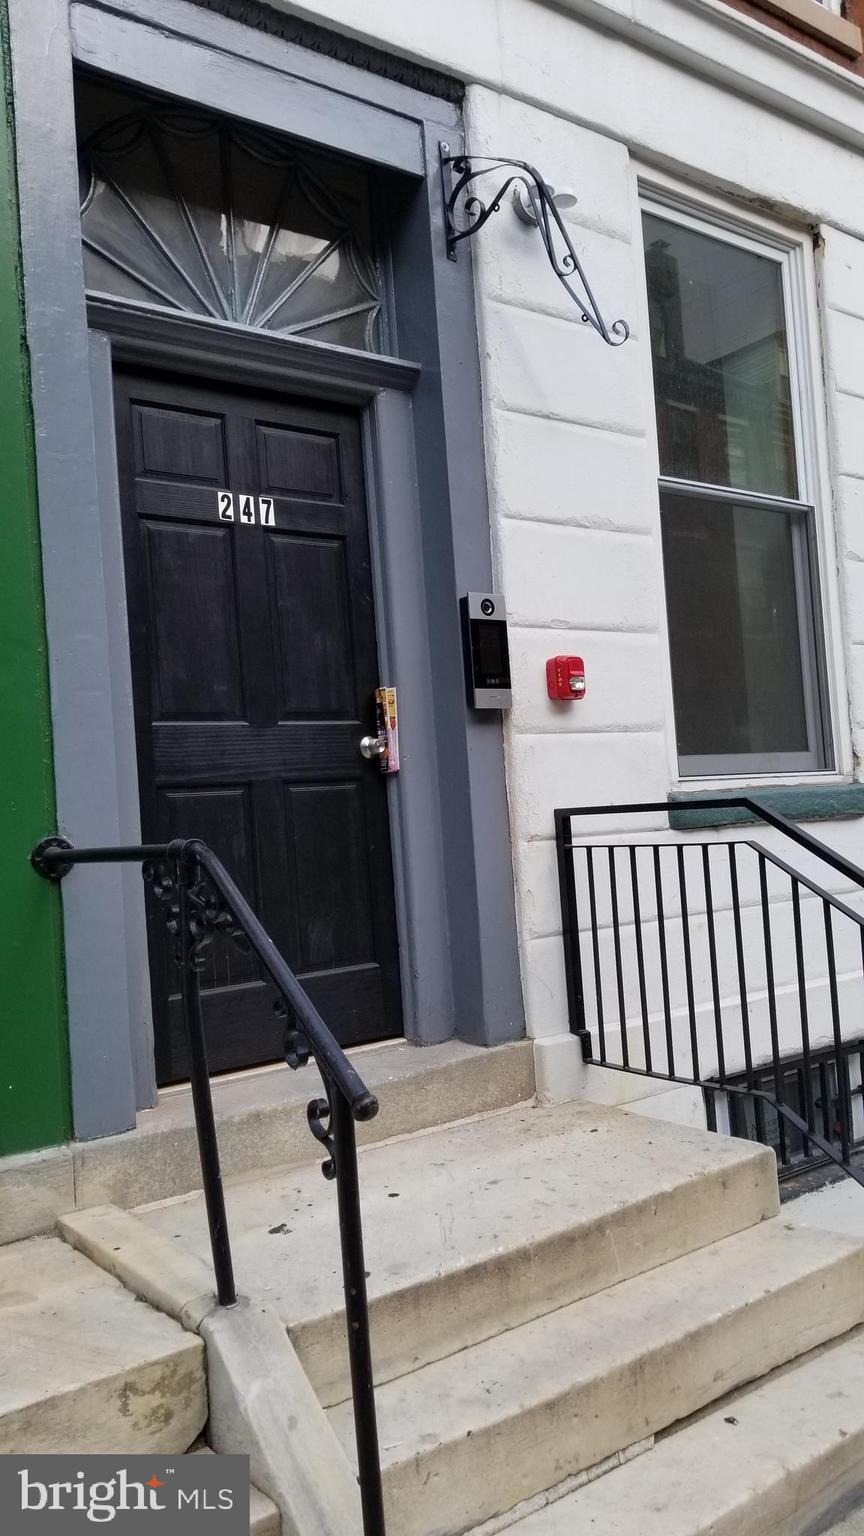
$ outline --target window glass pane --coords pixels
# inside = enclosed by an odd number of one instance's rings
[[[661,497],[663,549],[678,750],[681,756],[805,753],[809,747],[799,631],[801,623],[795,566],[796,544],[804,540],[803,515],[668,493]]]
[[[797,495],[789,370],[780,263],[647,213],[643,215],[649,310],[661,471],[663,475],[793,498]]]

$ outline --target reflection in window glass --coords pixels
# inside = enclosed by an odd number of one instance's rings
[[[813,508],[802,502],[798,478],[783,259],[753,248],[647,211],[643,214],[647,287],[661,481],[661,523],[677,745],[682,776],[817,771],[829,765],[821,684],[822,662],[814,568]]]
[[[664,564],[678,747],[681,757],[808,752],[808,742],[795,564],[795,516],[785,512],[670,494],[661,497]]]
[[[648,213],[643,216],[651,338],[661,475],[793,498],[797,495],[788,357],[780,263]]]
[[[290,141],[231,120],[191,112],[167,103],[145,102],[90,82],[79,88],[77,106],[82,145],[80,158],[82,243],[87,290],[286,335],[291,334],[366,350],[382,350],[382,295],[379,269],[373,255],[369,178],[362,165],[301,148]]]

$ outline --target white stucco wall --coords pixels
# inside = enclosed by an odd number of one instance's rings
[[[643,1096],[653,1085],[581,1068],[567,1022],[552,814],[557,805],[661,799],[678,784],[659,539],[658,472],[639,216],[639,181],[669,175],[694,195],[724,195],[744,213],[765,214],[817,239],[809,341],[822,494],[821,570],[838,780],[855,776],[864,741],[864,83],[714,0],[568,0],[554,8],[540,0],[401,0],[322,0],[289,8],[448,70],[466,80],[466,140],[469,150],[528,159],[556,186],[575,189],[579,202],[570,217],[576,244],[606,319],[626,317],[633,334],[623,348],[610,349],[586,326],[548,268],[538,236],[504,207],[473,242],[494,556],[511,617],[514,705],[505,734],[521,954],[528,1021],[546,1083],[559,1092],[579,1085],[603,1097]],[[794,1050],[798,1025],[795,959],[789,907],[775,905],[779,1031]],[[589,691],[583,703],[558,708],[546,699],[544,659],[558,652],[577,652],[585,657]],[[827,1039],[828,997],[816,947],[822,915],[817,902],[804,902],[814,1034]],[[838,939],[842,1006],[864,1002],[857,934]],[[813,829],[864,864],[864,820]],[[695,981],[707,1052],[713,1030],[708,963],[700,950]],[[722,977],[734,977],[733,936],[726,911],[717,931]],[[698,1097],[685,1089],[666,1095],[669,1114],[699,1115]],[[751,873],[744,878],[745,922],[758,938],[757,886]],[[753,1030],[767,1033],[765,1001],[755,998]],[[813,872],[835,892],[845,884],[821,868]],[[720,884],[717,907],[728,909],[728,891]],[[602,962],[613,964],[606,935]]]

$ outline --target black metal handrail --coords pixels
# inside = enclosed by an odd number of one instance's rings
[[[574,807],[554,812],[569,1018],[588,1064],[703,1089],[712,1124],[716,1093],[749,1098],[755,1106],[757,1140],[767,1141],[765,1107],[777,1116],[777,1149],[781,1168],[790,1168],[789,1137],[796,1132],[807,1154],[811,1145],[864,1187],[864,1172],[853,1160],[853,1122],[849,1056],[856,1051],[864,1071],[861,1042],[844,1037],[834,929],[838,920],[852,924],[857,968],[864,987],[864,916],[771,850],[748,838],[695,842],[690,838],[670,841],[664,833],[639,842],[573,840],[573,818],[669,813],[669,801]],[[768,883],[769,868],[788,878],[800,1046],[796,1054],[801,1103],[795,1109],[784,1097],[785,1060],[780,1040],[774,946],[776,929]],[[812,1076],[819,1070],[825,1082],[825,1053],[812,1048],[805,936],[802,921],[801,889],[819,901],[831,1045],[837,1085],[835,1140],[823,1096],[820,1132]],[[758,1060],[751,1034],[752,989],[746,974],[754,948],[745,941],[739,849],[754,855],[758,874],[759,964],[764,983],[770,1051],[765,1061]],[[864,869],[750,796],[719,796],[698,800],[698,810],[747,810],[864,891]],[[686,873],[698,855],[707,962],[716,1072],[704,1072],[694,987],[693,888]],[[715,893],[719,858],[730,893],[732,985],[723,1000]],[[669,925],[679,925],[687,1037],[676,1042],[672,1008]],[[600,879],[608,882],[611,952],[607,968],[601,958]],[[640,886],[640,854],[650,859],[656,927],[643,918],[644,888]],[[632,954],[625,957],[635,978],[636,1006],[629,1015],[623,929],[632,928]],[[681,908],[678,917],[670,917],[669,875],[664,889],[663,850],[674,851],[672,905]],[[656,961],[660,1008],[652,1012],[648,995],[648,958]],[[616,1051],[609,1042],[608,992],[611,987],[621,1037]],[[741,1071],[729,1071],[729,1056],[739,1046],[742,1052]],[[633,922],[622,920],[621,906],[630,897]],[[581,899],[577,886],[577,858],[585,880]],[[630,1042],[629,1017],[636,1017],[634,1046]],[[583,934],[591,946],[583,965]],[[585,920],[580,926],[580,900]]]
[[[43,839],[31,852],[31,864],[42,877],[58,882],[76,865],[138,863],[157,900],[162,904],[181,974],[181,1002],[190,1060],[190,1080],[218,1301],[224,1307],[237,1302],[202,1013],[199,966],[202,951],[222,932],[252,950],[276,988],[278,1009],[286,1020],[285,1059],[296,1070],[314,1057],[327,1097],[313,1099],[306,1108],[310,1131],[327,1153],[321,1172],[336,1185],[350,1371],[364,1536],[386,1536],[377,1428],[355,1126],[377,1115],[378,1104],[218,856],[200,839],[176,839],[166,844],[79,849],[57,834]]]

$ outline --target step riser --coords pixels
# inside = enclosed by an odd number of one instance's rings
[[[701,1327],[685,1338],[673,1340],[617,1367],[599,1379],[576,1382],[562,1395],[479,1429],[469,1437],[419,1451],[412,1460],[388,1468],[384,1477],[389,1526],[404,1536],[453,1536],[588,1467],[641,1438],[664,1429],[743,1384],[858,1325],[864,1318],[864,1253],[851,1252],[831,1264]],[[581,1362],[573,1361],[574,1378]]]
[[[698,1528],[687,1529],[686,1536],[817,1536],[832,1536],[827,1524],[836,1510],[838,1520],[850,1506],[854,1495],[856,1506],[864,1496],[862,1481],[862,1464],[864,1460],[864,1431],[858,1434],[850,1434],[805,1470],[786,1471],[769,1489],[762,1490],[749,1508],[728,1511],[719,1519],[709,1516],[700,1521]]]
[[[140,1300],[100,1268],[56,1238],[37,1238],[0,1249],[0,1454],[97,1453],[185,1453],[203,1428],[208,1412],[204,1350],[201,1340]]]
[[[630,1204],[597,1222],[555,1235],[546,1241],[504,1252],[484,1263],[450,1271],[431,1281],[372,1300],[370,1311],[376,1384],[384,1383],[450,1354],[755,1225],[773,1216],[778,1208],[775,1159],[769,1151],[749,1161],[687,1182],[652,1199]],[[329,1408],[350,1396],[344,1313],[338,1312],[288,1330],[291,1340],[322,1403]]]
[[[207,1399],[202,1358],[195,1339],[190,1339],[190,1349],[173,1359],[160,1361],[74,1391],[51,1397],[16,1412],[6,1412],[0,1419],[0,1454],[88,1454],[185,1453],[201,1432],[207,1417]]]
[[[854,1519],[834,1530],[850,1509],[864,1509],[864,1412],[860,1387],[864,1365],[864,1333],[859,1329],[833,1347],[776,1374],[753,1389],[724,1400],[705,1415],[666,1436],[638,1460],[517,1521],[511,1536],[635,1536],[762,1536],[828,1536],[848,1536],[864,1527]]]

